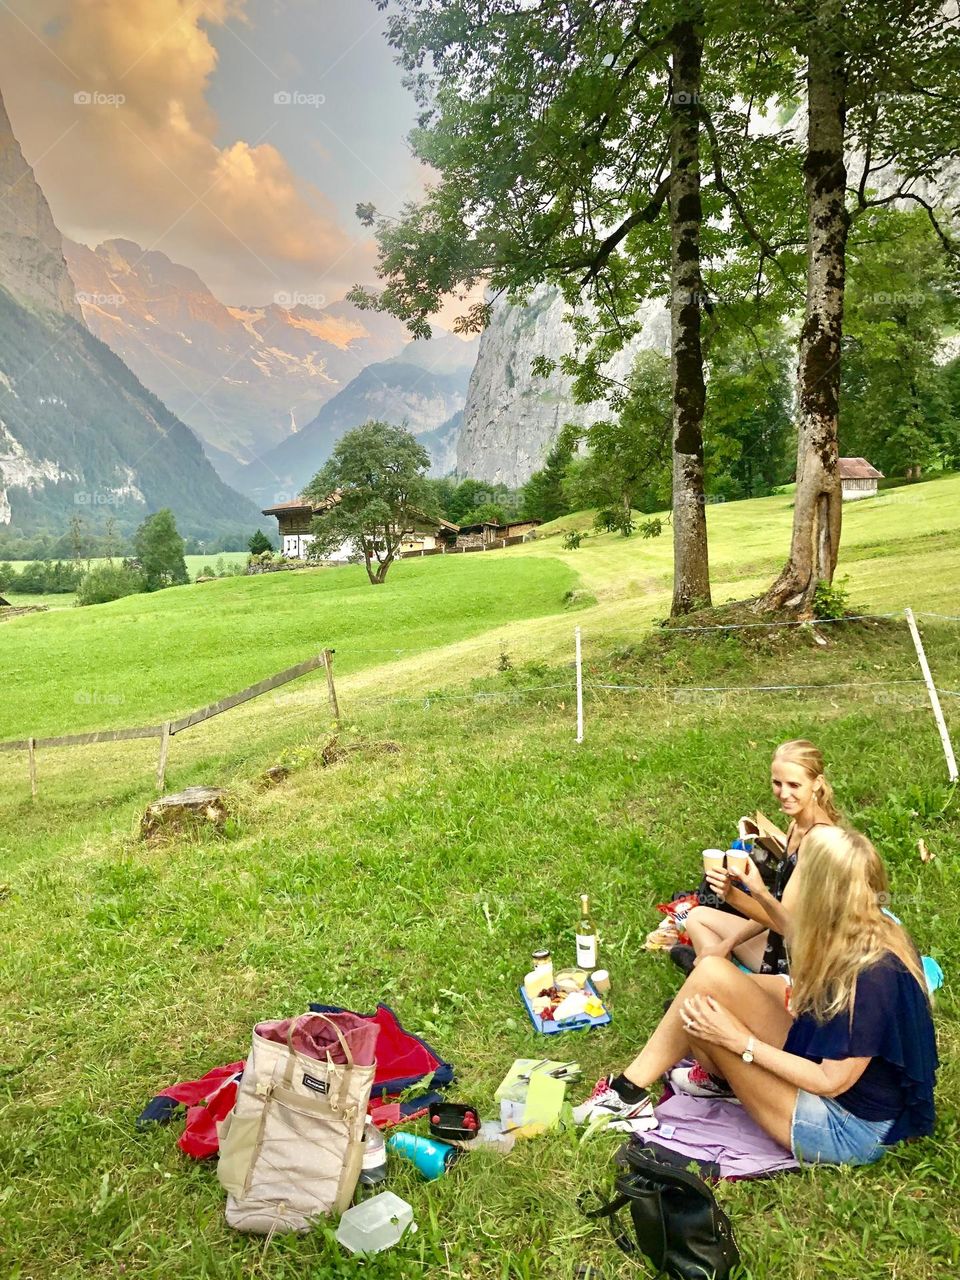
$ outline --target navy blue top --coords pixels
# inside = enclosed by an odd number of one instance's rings
[[[882,959],[858,976],[852,1016],[849,1010],[819,1024],[810,1012],[799,1015],[789,1032],[783,1049],[816,1062],[856,1057],[872,1059],[858,1081],[835,1100],[857,1117],[870,1121],[893,1120],[893,1125],[885,1139],[886,1144],[932,1133],[935,1121],[933,1090],[938,1061],[932,1017],[925,993],[903,962],[890,951]]]

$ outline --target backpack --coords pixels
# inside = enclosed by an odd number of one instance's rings
[[[640,1251],[650,1259],[658,1274],[665,1273],[676,1280],[727,1280],[732,1269],[740,1260],[729,1219],[720,1208],[711,1189],[696,1175],[665,1163],[631,1143],[620,1149],[616,1160],[626,1171],[615,1179],[616,1196],[598,1209],[583,1211],[591,1219],[614,1218],[625,1208],[629,1208],[636,1241],[631,1240],[628,1230],[614,1235],[615,1242],[624,1252],[633,1253]]]
[[[308,1231],[316,1218],[334,1211],[342,1212],[350,1205],[361,1170],[366,1111],[375,1070],[374,1049],[378,1031],[352,1014],[313,1013],[296,1018],[256,1025],[234,1108],[218,1127],[220,1145],[218,1179],[228,1193],[225,1217],[229,1225],[243,1232]]]

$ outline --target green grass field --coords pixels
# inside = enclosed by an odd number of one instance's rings
[[[916,661],[902,621],[822,627],[826,645],[799,629],[651,638],[649,623],[669,610],[669,542],[601,537],[563,553],[559,538],[483,555],[403,562],[377,590],[350,568],[223,581],[94,608],[22,618],[0,628],[5,687],[0,738],[146,721],[200,704],[333,644],[347,742],[360,748],[326,769],[317,754],[332,732],[322,673],[312,675],[172,740],[167,789],[208,780],[228,786],[235,818],[224,836],[203,833],[151,847],[135,838],[137,818],[152,795],[155,741],[38,753],[39,796],[31,802],[24,756],[0,752],[0,977],[5,1033],[0,1069],[0,1274],[19,1280],[135,1275],[153,1278],[447,1277],[567,1280],[582,1261],[619,1280],[642,1273],[575,1209],[580,1190],[608,1183],[616,1137],[558,1134],[522,1144],[508,1159],[474,1152],[443,1181],[427,1185],[397,1165],[388,1185],[413,1204],[420,1232],[369,1264],[342,1255],[328,1228],[266,1245],[226,1229],[215,1171],[178,1153],[175,1129],[136,1134],[132,1120],[158,1087],[245,1055],[254,1020],[298,1012],[317,997],[364,1010],[383,998],[458,1066],[457,1096],[494,1115],[493,1091],[515,1056],[578,1056],[586,1073],[577,1102],[601,1070],[625,1064],[679,982],[666,958],[641,950],[659,901],[696,880],[699,849],[731,837],[740,814],[759,804],[775,815],[765,779],[775,743],[802,734],[822,743],[844,811],[874,838],[891,868],[895,909],[948,973],[936,1007],[941,1059],[938,1133],[866,1170],[812,1170],[795,1177],[719,1188],[744,1253],[743,1280],[931,1279],[960,1274],[958,1115],[960,818],[921,686]],[[853,603],[880,612],[914,608],[960,614],[960,479],[907,489],[912,502],[856,506],[846,514],[844,560]],[[607,1030],[544,1043],[526,1025],[514,990],[536,945],[570,960],[577,894],[589,888],[615,988],[615,1020]],[[717,601],[759,589],[779,562],[789,526],[789,498],[710,508]],[[960,692],[960,623],[922,620],[937,683]],[[572,631],[585,632],[586,741],[574,743]],[[689,689],[762,685],[843,686],[768,693],[689,693]],[[283,785],[264,789],[259,775],[279,758],[292,768]],[[955,740],[960,740],[960,699],[944,698]],[[921,864],[917,839],[936,855]]]

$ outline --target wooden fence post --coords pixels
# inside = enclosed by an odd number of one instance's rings
[[[912,609],[907,606],[905,613],[908,625],[914,644],[944,752],[950,783],[958,782],[958,768],[949,733],[943,714],[939,698]]]
[[[165,773],[170,735],[170,721],[164,721],[161,728],[161,736],[159,756],[157,770],[157,792],[163,792],[165,782]]]
[[[576,743],[583,743],[584,733],[582,667],[581,626],[575,626],[575,656],[576,678],[576,706],[577,724]]]
[[[36,798],[37,794],[36,763],[35,756],[35,738],[31,736],[28,740],[28,759],[29,773],[31,788],[31,796]]]
[[[334,651],[326,648],[323,652],[323,661],[327,678],[329,700],[335,724],[340,728],[340,712],[335,687],[332,666]]]

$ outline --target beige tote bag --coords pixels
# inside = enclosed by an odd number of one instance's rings
[[[229,1225],[243,1232],[308,1231],[314,1219],[332,1212],[343,1212],[351,1203],[361,1168],[366,1111],[376,1065],[359,1066],[333,1017],[313,1012],[290,1021],[285,1044],[266,1039],[254,1029],[251,1051],[241,1080],[234,1109],[218,1127],[220,1142],[218,1178],[228,1193],[225,1217]],[[333,1026],[347,1062],[334,1064],[328,1050],[325,1061],[298,1052],[293,1046],[294,1032],[301,1023],[319,1017]]]

